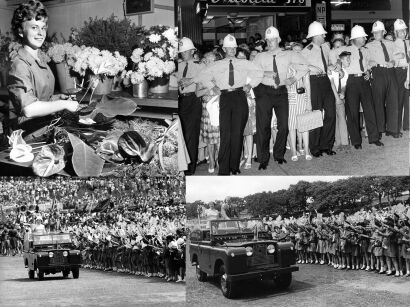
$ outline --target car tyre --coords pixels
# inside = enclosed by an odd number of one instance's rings
[[[35,277],[35,271],[33,270],[28,270],[28,273],[29,279],[34,279]]]
[[[276,287],[282,290],[289,288],[290,285],[292,281],[292,274],[290,273],[285,273],[287,274],[282,274],[278,276],[275,280]]]
[[[221,290],[223,295],[227,298],[233,298],[235,293],[234,290],[234,284],[233,282],[228,280],[224,265],[223,264],[220,268],[219,273],[219,281]]]
[[[37,269],[37,274],[38,280],[43,280],[44,278],[44,271]]]
[[[76,268],[72,268],[72,272],[73,276],[74,279],[78,279],[79,277],[79,269],[77,266]]]
[[[198,265],[196,267],[196,274],[197,280],[201,282],[205,282],[207,279],[207,274],[205,272],[201,271]]]
[[[63,272],[63,276],[64,278],[68,278],[70,271],[68,270],[64,270]]]

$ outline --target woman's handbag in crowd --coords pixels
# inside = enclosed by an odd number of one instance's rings
[[[299,132],[304,132],[312,130],[323,126],[324,112],[323,110],[314,110],[314,111],[301,114],[297,115],[297,128]]]

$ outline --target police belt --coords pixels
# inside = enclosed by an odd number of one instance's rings
[[[195,95],[195,92],[189,92],[187,93],[179,93],[179,95],[183,97],[187,97]]]
[[[321,78],[328,77],[328,75],[326,74],[317,74],[315,75],[310,75],[310,77]]]
[[[286,86],[285,85],[277,86],[276,87],[273,85],[266,85],[262,83],[261,84],[261,85],[273,90],[281,90],[286,89]]]
[[[378,64],[374,67],[377,68],[385,68],[389,69],[390,68],[385,65],[382,65]]]
[[[349,74],[349,77],[360,78],[365,76],[367,74],[363,73],[358,73],[360,74]]]
[[[221,93],[224,94],[232,92],[243,91],[243,87],[236,87],[238,88],[225,89],[221,90]]]

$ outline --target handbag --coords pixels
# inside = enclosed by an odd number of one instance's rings
[[[318,110],[314,110],[314,111],[301,114],[297,115],[297,130],[300,132],[304,132],[312,130],[323,126],[324,111]]]

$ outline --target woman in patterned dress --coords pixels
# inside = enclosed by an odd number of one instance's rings
[[[217,162],[219,147],[220,135],[219,126],[214,126],[211,122],[209,113],[206,107],[208,102],[215,96],[206,88],[202,87],[201,85],[197,85],[196,95],[202,98],[202,113],[200,131],[201,131],[200,136],[201,140],[205,143],[208,150],[209,160],[208,173],[214,173]],[[204,55],[203,61],[207,66],[218,60],[223,59],[219,53],[209,52]]]
[[[310,78],[308,73],[302,78],[290,86],[287,86],[288,91],[289,111],[288,123],[289,131],[289,142],[291,150],[291,161],[297,161],[299,156],[305,154],[306,160],[313,160],[309,150],[309,132],[297,133],[297,116],[304,113],[308,110],[311,110],[310,91]],[[295,44],[292,49],[297,52],[300,52],[303,48],[299,44]],[[295,68],[290,68],[288,72],[289,77],[295,76],[296,72]],[[298,88],[305,88],[305,93],[301,94],[296,93]],[[299,151],[297,150],[296,143],[298,139]]]

